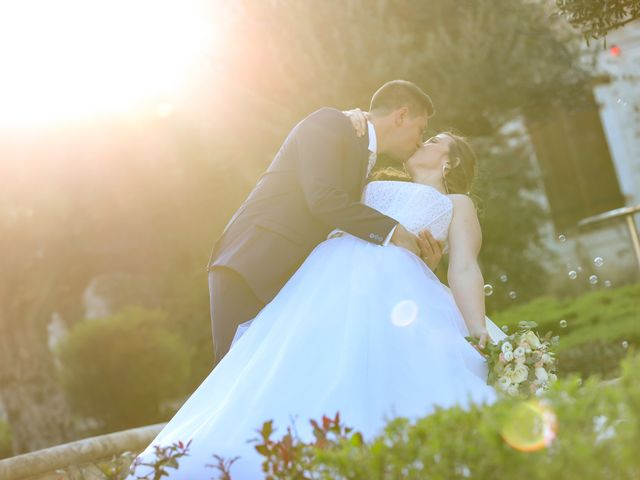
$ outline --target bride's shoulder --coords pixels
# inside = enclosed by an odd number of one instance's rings
[[[477,214],[475,202],[467,195],[465,194],[450,194],[446,196],[448,196],[453,204],[454,212],[468,214],[472,213]]]
[[[454,194],[450,194],[446,195],[450,198],[451,198],[452,202],[465,203],[471,202],[471,204],[473,204],[473,200],[466,194],[461,194],[455,193]]]

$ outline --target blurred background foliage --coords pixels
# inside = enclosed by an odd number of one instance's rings
[[[640,3],[636,0],[556,0],[556,5],[560,13],[564,15],[572,25],[582,32],[586,40],[606,37],[607,33],[617,29],[635,20],[640,18]]]
[[[95,420],[98,431],[118,431],[138,422],[146,424],[158,423],[171,413],[171,407],[165,404],[177,393],[188,394],[183,388],[189,375],[190,361],[190,347],[178,334],[171,331],[167,316],[164,312],[144,309],[139,307],[128,307],[115,315],[78,324],[60,346],[59,355],[63,366],[61,381],[74,410],[79,414]]]
[[[0,397],[13,433],[13,452],[18,453],[74,439],[84,431],[63,388],[52,356],[46,329],[54,313],[60,315],[67,329],[81,328],[92,308],[86,290],[93,280],[125,272],[140,283],[139,288],[120,282],[102,294],[112,315],[131,304],[164,313],[160,327],[187,345],[189,369],[176,368],[189,377],[161,390],[168,400],[196,387],[213,366],[206,266],[210,247],[297,121],[321,106],[367,109],[371,94],[387,79],[411,79],[431,95],[438,110],[430,125],[433,132],[451,128],[470,137],[479,154],[481,172],[473,195],[481,209],[484,240],[481,262],[488,281],[506,273],[519,303],[548,292],[544,262],[551,254],[543,248],[538,229],[548,218],[538,199],[541,190],[523,132],[516,127],[524,115],[541,119],[551,105],[579,106],[591,81],[589,59],[581,47],[581,39],[546,2],[495,0],[490,2],[433,0],[418,3],[406,0],[248,1],[228,2],[225,19],[231,26],[223,50],[214,58],[205,58],[192,79],[188,95],[176,102],[170,115],[160,114],[154,101],[123,117],[101,116],[79,123],[68,122],[32,130],[18,129],[0,137],[0,372]],[[515,304],[507,294],[487,297],[490,313]],[[157,337],[145,334],[142,322],[126,340],[141,346]],[[113,383],[113,399],[124,399],[127,382]],[[147,422],[142,414],[118,425],[118,429]],[[147,360],[131,358],[129,369],[141,368]],[[113,334],[108,341],[118,343],[120,336]],[[185,361],[177,346],[173,352]]]
[[[498,325],[507,327],[507,333],[515,332],[520,321],[535,321],[538,325],[537,329],[542,335],[549,331],[561,337],[557,350],[558,366],[561,377],[576,374],[584,378],[597,374],[603,378],[611,378],[619,375],[619,364],[621,360],[633,346],[640,344],[640,285],[635,284],[619,288],[595,291],[570,299],[557,298],[549,295],[498,313],[492,318]]]

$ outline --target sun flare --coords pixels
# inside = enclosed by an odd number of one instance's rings
[[[49,123],[61,120],[84,118],[95,114],[127,112],[144,100],[167,102],[179,95],[193,69],[221,44],[222,32],[215,23],[214,2],[199,0],[51,0],[23,0],[0,3],[0,123],[12,125]]]

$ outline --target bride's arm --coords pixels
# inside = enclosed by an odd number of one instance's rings
[[[487,335],[485,322],[484,281],[477,260],[482,240],[482,235],[475,207],[472,201],[468,196],[460,194],[449,195],[453,202],[453,216],[449,231],[449,258],[448,279],[451,290],[457,304],[462,314],[470,334],[480,340],[479,345],[482,349],[486,343]]]

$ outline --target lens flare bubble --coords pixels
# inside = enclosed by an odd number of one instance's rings
[[[501,428],[501,435],[503,439],[510,447],[523,452],[531,452],[538,451],[550,446],[557,436],[557,419],[555,413],[543,401],[535,400],[529,400],[515,405],[507,416]]]
[[[418,305],[412,300],[402,300],[393,307],[391,314],[391,320],[394,325],[401,327],[407,326],[413,323],[417,317],[418,313]]]

